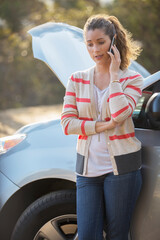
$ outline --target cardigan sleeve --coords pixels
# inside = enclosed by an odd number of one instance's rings
[[[117,122],[121,122],[125,120],[127,118],[131,116],[135,108],[139,98],[142,94],[142,91],[141,91],[143,84],[143,79],[141,75],[137,73],[135,75],[125,78],[126,84],[125,89],[122,89],[121,83],[116,82],[110,83],[109,92],[109,106],[112,118]]]
[[[96,121],[82,120],[79,119],[79,114],[76,102],[76,92],[74,83],[72,80],[72,76],[71,76],[68,81],[66,91],[64,98],[63,108],[61,116],[61,124],[65,135],[73,134],[82,135],[86,136],[96,134],[95,127]]]

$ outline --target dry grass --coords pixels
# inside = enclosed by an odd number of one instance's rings
[[[0,137],[11,135],[17,130],[21,127],[28,124],[35,122],[44,121],[48,121],[48,120],[60,118],[60,116],[62,109],[62,105],[60,104],[61,105],[46,106],[30,107],[15,109],[10,109],[2,111],[0,111]]]

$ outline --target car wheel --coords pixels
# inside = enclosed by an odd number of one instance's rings
[[[12,235],[11,240],[68,240],[66,239],[74,240],[78,239],[77,232],[76,204],[76,194],[75,190],[61,190],[63,191],[58,191],[50,193],[38,199],[27,208],[20,217],[15,227]]]

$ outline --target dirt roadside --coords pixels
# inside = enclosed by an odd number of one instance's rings
[[[58,104],[60,105],[44,106],[29,107],[23,108],[13,109],[9,109],[1,111],[0,112],[0,137],[5,137],[3,136],[11,135],[20,128],[25,125],[36,122],[43,121],[48,121],[48,120],[60,118],[60,116],[62,109],[62,104]]]

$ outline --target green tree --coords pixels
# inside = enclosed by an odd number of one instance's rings
[[[25,24],[25,20],[29,21],[33,20],[32,17],[35,13],[42,14],[46,11],[45,5],[41,2],[36,0],[26,0],[28,1],[22,0],[14,0],[14,2],[10,0],[1,0],[0,5],[0,16],[1,18],[6,20],[8,27],[12,32],[18,32],[23,28],[26,23]]]
[[[160,52],[159,44],[160,34],[160,23],[159,19],[160,5],[160,1],[158,0],[115,0],[108,10],[110,14],[117,16],[121,22],[133,35],[134,39],[139,41],[142,45],[143,51],[138,59],[138,61],[152,73],[159,70]]]

